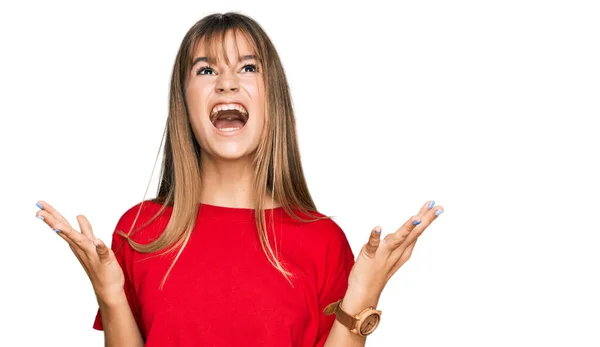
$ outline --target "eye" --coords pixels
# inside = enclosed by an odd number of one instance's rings
[[[243,72],[245,70],[243,69],[250,68],[254,70],[252,71],[247,71],[250,72],[258,72],[258,68],[257,68],[256,64],[249,64],[245,65],[242,69]]]
[[[204,72],[210,72],[214,73],[213,69],[209,66],[201,68],[197,71],[197,75],[206,75],[209,74]]]

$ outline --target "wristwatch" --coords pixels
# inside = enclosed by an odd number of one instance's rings
[[[377,327],[380,321],[381,311],[377,310],[372,306],[371,306],[357,314],[352,316],[341,309],[341,304],[342,300],[339,300],[328,305],[324,310],[325,315],[335,314],[338,321],[345,326],[352,332],[360,336],[366,336],[372,333]]]

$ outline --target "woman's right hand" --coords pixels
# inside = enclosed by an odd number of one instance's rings
[[[124,290],[124,277],[122,269],[117,260],[113,251],[105,245],[105,243],[95,237],[90,224],[86,217],[82,215],[77,215],[77,220],[82,231],[80,232],[72,228],[68,221],[50,205],[43,201],[36,203],[41,210],[36,213],[36,217],[41,219],[57,233],[62,238],[68,243],[71,249],[81,264],[90,279],[99,303],[109,304],[114,300],[122,295]]]

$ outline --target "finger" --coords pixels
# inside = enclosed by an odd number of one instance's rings
[[[436,206],[430,210],[426,212],[426,213],[422,219],[421,223],[418,224],[408,236],[406,240],[408,246],[413,243],[425,230],[425,229],[431,225],[431,224],[438,216],[444,212],[443,208],[440,206]]]
[[[87,250],[83,248],[73,240],[67,236],[64,232],[59,231],[55,233],[58,235],[69,244],[70,247],[74,254],[83,266],[86,267],[86,261],[90,258]]]
[[[373,228],[370,234],[370,236],[368,242],[364,245],[363,250],[365,254],[369,257],[374,257],[378,248],[380,243],[381,227],[377,226],[377,227]]]
[[[36,217],[43,221],[48,226],[69,244],[73,250],[73,247],[78,248],[76,244],[69,238],[63,233],[60,233],[59,229],[58,231],[55,226],[59,224],[58,220],[46,210],[41,210],[36,213]]]
[[[91,241],[95,241],[95,237],[93,233],[92,226],[84,215],[79,215],[76,217],[82,233],[84,235]]]
[[[390,252],[394,250],[404,243],[405,241],[417,225],[420,224],[420,217],[417,215],[410,218],[395,232],[386,236],[384,240],[386,246]]]
[[[417,240],[408,246],[401,255],[398,261],[395,263],[390,272],[390,277],[397,271],[398,271],[401,266],[407,262],[410,257],[418,239]]]
[[[50,214],[54,216],[57,220],[59,220],[63,223],[69,225],[68,221],[54,208],[51,205],[44,201],[38,201],[36,204],[40,209],[46,211]]]
[[[60,232],[56,232],[57,235],[67,242],[67,243],[75,256],[81,264],[86,270],[86,274],[87,272],[87,266],[85,262],[84,263],[84,259],[87,259],[87,256],[86,256],[84,251],[80,249],[80,247],[74,242],[67,237],[67,236]]]
[[[54,216],[47,211],[45,210],[41,210],[36,213],[36,217],[42,220],[48,226],[54,231],[58,233],[60,231],[58,228],[59,224],[63,229],[67,228],[67,226]]]
[[[425,214],[435,206],[435,201],[431,200],[429,201],[428,201],[423,205],[419,211],[418,216],[422,217],[426,215]]]
[[[59,223],[56,228],[59,232],[67,237],[85,253],[89,258],[94,256],[95,252],[93,241],[89,239],[84,235],[80,232],[69,226],[66,226]]]
[[[105,263],[111,259],[111,250],[107,247],[103,241],[99,239],[95,239],[94,243],[96,252],[98,254],[100,261]]]
[[[41,210],[36,212],[36,218],[40,219],[41,220],[48,226],[54,230],[53,226],[54,224],[58,224],[58,220],[52,215],[47,211],[43,210]]]
[[[57,232],[56,233],[56,234],[68,243],[70,247],[79,259],[84,255],[84,252],[71,240],[65,235],[63,233]]]
[[[77,246],[75,246],[69,245],[69,246],[73,252],[73,253],[80,263],[84,269],[89,278],[89,273],[87,265],[83,260],[81,255],[78,253],[81,252],[77,250]]]
[[[81,250],[85,254],[89,257],[93,255],[95,252],[92,240],[90,240],[85,236],[81,233],[76,230],[69,225],[66,225],[61,222],[57,221],[50,215],[44,217],[46,217],[51,228],[55,230],[61,237],[68,239],[68,242]]]
[[[402,264],[406,262],[410,258],[417,241],[419,240],[417,238],[414,242],[409,245],[403,253],[400,258],[400,260],[402,263]]]

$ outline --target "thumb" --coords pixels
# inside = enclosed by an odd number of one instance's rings
[[[101,261],[105,261],[109,260],[110,254],[109,250],[106,246],[103,241],[99,239],[95,239],[94,242],[95,247],[96,245],[96,251]]]
[[[378,248],[380,243],[381,227],[377,226],[377,227],[373,228],[370,234],[370,236],[367,244],[364,245],[363,249],[365,253],[368,257],[374,257]]]

